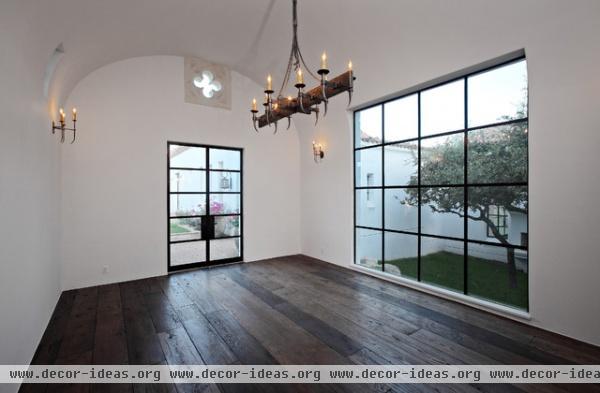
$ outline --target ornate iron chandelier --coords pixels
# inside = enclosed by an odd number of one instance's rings
[[[329,71],[327,64],[327,54],[323,53],[321,59],[321,65],[317,72],[318,77],[310,71],[304,60],[298,43],[297,32],[298,21],[297,14],[297,0],[293,0],[293,35],[292,46],[285,75],[280,89],[276,97],[274,97],[273,82],[271,75],[268,76],[263,105],[265,113],[257,117],[258,111],[256,98],[253,99],[251,112],[254,129],[258,132],[258,128],[274,125],[276,134],[278,121],[284,118],[288,120],[288,130],[291,123],[291,116],[296,113],[310,114],[315,113],[315,125],[319,121],[319,105],[323,102],[323,117],[327,112],[328,99],[343,92],[348,92],[348,105],[350,105],[355,77],[352,68],[352,62],[348,62],[348,70],[335,78],[328,80]],[[292,74],[295,74],[296,78],[294,86],[297,90],[296,98],[289,95],[285,97],[284,93],[289,83]],[[311,77],[317,81],[319,85],[307,91],[305,82],[303,69]]]

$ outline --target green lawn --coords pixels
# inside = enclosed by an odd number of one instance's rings
[[[521,271],[517,271],[517,288],[509,288],[507,265],[499,262],[473,257],[468,257],[468,286],[469,294],[527,310],[527,287],[528,283],[527,274]],[[422,281],[462,292],[463,288],[463,256],[442,251],[421,257],[421,275]],[[386,261],[386,265],[393,264],[399,268],[403,276],[417,278],[417,258],[406,258]]]
[[[179,225],[172,223],[170,223],[170,233],[173,234],[178,234],[191,232],[189,230]]]

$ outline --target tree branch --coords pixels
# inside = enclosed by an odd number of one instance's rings
[[[482,221],[486,223],[492,232],[494,236],[501,244],[506,245],[510,244],[506,239],[499,231],[495,224],[485,215],[485,210],[481,208],[477,208],[478,213],[479,211],[479,216],[475,216],[467,214],[466,217],[475,221]],[[439,209],[432,205],[428,205],[434,212],[441,213],[450,213],[455,214],[464,219],[465,214],[458,211],[453,210],[449,209]]]

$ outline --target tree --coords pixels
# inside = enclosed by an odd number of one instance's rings
[[[468,132],[468,184],[527,182],[527,122],[523,121],[501,126]],[[467,206],[465,210],[463,187],[451,187],[421,188],[421,203],[428,206],[433,212],[455,214],[461,217],[467,216],[469,220],[486,223],[492,235],[503,245],[508,245],[509,241],[496,224],[488,215],[489,206],[497,206],[510,213],[520,213],[527,214],[527,187],[517,186],[487,186],[485,187],[469,187]],[[421,148],[421,185],[432,184],[437,185],[463,183],[464,171],[464,146],[462,134],[458,134],[431,148]],[[507,247],[508,277],[510,288],[516,288],[517,284],[514,248]],[[409,188],[404,203],[418,207],[418,189]],[[409,184],[418,185],[417,175],[413,175]],[[523,117],[526,110],[523,104],[518,117]]]

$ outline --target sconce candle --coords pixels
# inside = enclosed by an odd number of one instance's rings
[[[252,103],[252,111],[257,111],[257,103],[256,98],[253,98]]]
[[[320,162],[324,157],[324,153],[323,149],[322,144],[318,144],[314,141],[312,142],[313,150],[313,154],[314,160],[316,163],[320,163]]]
[[[352,71],[353,67],[352,61],[350,60],[348,64],[348,71]]]
[[[56,130],[60,130],[61,135],[60,142],[64,144],[66,131],[73,131],[73,138],[71,144],[75,142],[76,136],[77,109],[75,108],[72,109],[72,114],[73,128],[67,128],[65,120],[66,116],[63,108],[59,108],[59,117],[60,121],[58,125],[52,120],[52,125],[51,130],[52,134],[56,134]]]

